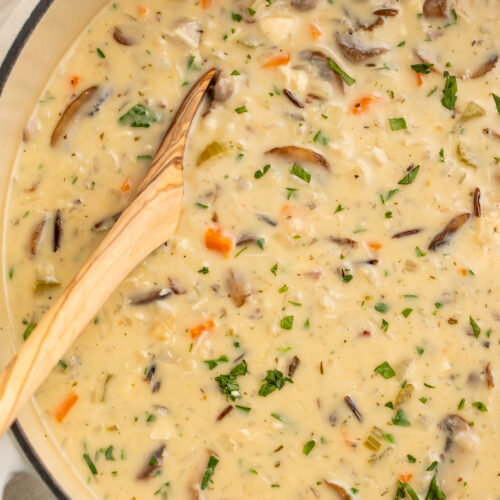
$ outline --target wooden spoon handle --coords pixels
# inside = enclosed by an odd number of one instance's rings
[[[207,88],[215,73],[213,69],[200,78],[181,105],[175,121],[165,136],[149,171],[139,189],[139,193],[69,285],[45,315],[0,377],[0,436],[9,427],[19,409],[29,399],[76,338],[127,274],[152,251],[173,235],[177,226],[181,213],[183,194],[182,162],[188,131],[196,111]]]

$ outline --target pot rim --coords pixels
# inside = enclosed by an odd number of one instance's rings
[[[1,95],[13,68],[21,52],[27,41],[54,0],[39,0],[13,41],[5,56],[0,66],[0,95]],[[41,461],[39,456],[29,440],[20,423],[16,420],[10,428],[11,434],[17,442],[27,459],[35,470],[51,491],[57,500],[71,500],[64,492],[52,474]]]

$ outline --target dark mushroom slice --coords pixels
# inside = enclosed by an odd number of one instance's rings
[[[113,30],[113,37],[115,41],[122,45],[127,46],[131,46],[136,44],[137,42],[134,37],[127,33],[127,28],[122,26],[115,26]]]
[[[138,294],[134,296],[129,299],[129,303],[132,305],[144,305],[149,304],[156,301],[163,300],[172,295],[172,291],[167,288],[156,288],[145,292]]]
[[[144,380],[149,383],[151,383],[156,371],[156,366],[157,365],[153,364],[147,369],[146,374]]]
[[[291,377],[293,376],[300,364],[300,359],[296,356],[295,355],[290,364],[288,370],[288,376]]]
[[[345,84],[340,74],[333,70],[330,65],[329,60],[331,58],[322,52],[317,50],[306,50],[299,53],[299,58],[308,62],[317,69],[319,77],[336,85],[343,93],[345,89]]]
[[[358,242],[349,238],[331,236],[330,240],[340,246],[347,246],[352,248],[356,248],[358,246]]]
[[[48,219],[44,216],[34,227],[31,234],[29,242],[29,252],[31,256],[35,256],[38,250],[38,248],[43,232],[45,226]]]
[[[393,234],[390,238],[397,239],[413,235],[417,234],[423,230],[419,228],[417,228],[415,229],[407,230]]]
[[[358,421],[362,422],[362,416],[360,412],[353,401],[348,394],[344,398],[344,400]]]
[[[217,417],[217,421],[220,421],[230,413],[233,409],[234,408],[233,405],[228,405]]]
[[[231,96],[234,90],[233,82],[228,74],[218,70],[216,74],[210,83],[206,93],[207,97],[207,105],[206,110],[203,114],[205,117],[214,107],[216,102],[222,103],[228,100]]]
[[[266,155],[276,155],[294,161],[312,163],[323,167],[330,171],[330,165],[324,156],[317,152],[307,148],[292,146],[285,146],[281,147],[276,147],[265,152]]]
[[[425,0],[422,8],[423,14],[425,18],[447,18],[447,0]]]
[[[148,479],[154,477],[155,473],[160,469],[163,463],[165,457],[166,445],[162,445],[152,453],[147,463],[139,473],[136,478],[142,480]]]
[[[456,216],[448,222],[444,228],[434,237],[429,245],[429,250],[435,250],[439,247],[443,245],[448,243],[456,231],[461,228],[470,217],[470,213],[465,212]]]
[[[86,103],[90,100],[97,90],[99,86],[93,86],[86,89],[68,105],[62,114],[55,128],[51,137],[51,146],[55,146],[58,141],[65,135],[71,122]]]
[[[109,230],[119,218],[122,212],[119,212],[111,216],[106,217],[94,224],[93,229],[95,231],[100,232]]]
[[[279,224],[277,222],[266,215],[264,214],[257,214],[259,219],[260,220],[273,227],[275,227]]]
[[[494,68],[499,58],[498,54],[494,54],[489,56],[487,60],[478,67],[473,73],[468,76],[469,79],[473,79],[478,78],[483,76]],[[461,78],[466,78],[466,76],[462,74]]]
[[[252,243],[254,243],[257,241],[257,237],[253,235],[249,234],[242,234],[244,235],[240,236],[236,242],[236,246],[240,246],[245,245]]]
[[[61,210],[57,210],[55,215],[54,222],[54,226],[53,247],[53,251],[56,252],[59,250],[63,231],[63,222]]]
[[[358,24],[358,27],[366,31],[372,31],[376,28],[381,26],[385,23],[383,17],[380,16],[376,18],[376,19],[373,23],[369,24]]]
[[[465,419],[460,416],[456,414],[449,414],[444,419],[439,422],[438,427],[447,433],[447,437],[445,447],[445,452],[449,451],[453,443],[454,438],[457,432],[465,432],[469,429],[469,425]]]
[[[485,371],[484,369],[488,389],[493,389],[495,385],[491,368],[491,364],[489,361],[485,366]]]
[[[300,12],[302,12],[314,9],[317,5],[318,4],[318,0],[291,0],[291,7]]]
[[[296,96],[289,90],[285,88],[283,89],[283,93],[290,101],[290,102],[299,108],[304,108],[304,106]]]
[[[90,116],[93,116],[98,113],[101,109],[103,104],[106,100],[111,94],[111,90],[112,89],[108,88],[101,92],[100,94],[96,101],[92,107],[91,111],[87,114]]]
[[[349,494],[345,488],[337,484],[332,482],[325,479],[324,484],[334,491],[337,495],[340,500],[352,500],[352,496]]]
[[[481,208],[480,199],[481,193],[479,188],[475,188],[473,196],[473,208],[475,217],[480,217],[481,215]]]
[[[175,279],[171,278],[169,278],[169,282],[170,288],[173,293],[177,295],[182,295],[186,293],[186,291]]]
[[[398,15],[399,11],[398,9],[394,8],[386,7],[382,7],[384,8],[379,8],[373,11],[373,14],[376,15],[384,17],[393,17]]]
[[[239,308],[243,306],[248,298],[252,293],[250,285],[246,280],[240,273],[230,269],[226,281],[226,288],[229,296],[232,300],[235,306]]]
[[[337,33],[336,38],[337,44],[345,57],[353,62],[360,62],[365,60],[388,52],[388,49],[381,47],[363,47],[353,39],[353,34],[349,32],[344,34]]]

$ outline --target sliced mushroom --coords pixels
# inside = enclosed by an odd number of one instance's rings
[[[352,248],[356,248],[358,246],[358,242],[349,238],[341,237],[335,237],[333,236],[329,239],[333,242],[340,246],[347,246]]]
[[[37,252],[41,237],[43,233],[44,228],[47,221],[47,218],[44,216],[34,227],[31,234],[29,244],[29,251],[31,256],[35,256]]]
[[[314,9],[317,5],[318,4],[318,0],[291,0],[291,6],[296,10],[301,12],[310,10]]]
[[[493,389],[495,385],[490,362],[488,362],[485,366],[484,370],[488,389]]]
[[[316,68],[319,77],[335,85],[343,92],[345,87],[342,77],[330,67],[329,60],[330,58],[322,52],[317,50],[307,50],[300,52],[299,57],[303,60],[308,62]]]
[[[344,34],[337,33],[336,38],[337,43],[344,56],[351,61],[356,62],[366,61],[365,60],[388,52],[388,49],[381,47],[373,47],[369,48],[361,46],[353,37],[353,32],[343,33]]]
[[[178,281],[172,278],[169,278],[169,282],[170,288],[173,293],[177,295],[182,295],[186,293],[186,291],[183,286],[179,284]]]
[[[113,30],[113,37],[115,41],[122,45],[126,46],[130,46],[134,45],[138,43],[138,38],[137,34],[133,28],[129,25],[124,25],[120,26],[116,25]]]
[[[118,219],[120,216],[122,212],[119,212],[111,216],[106,217],[95,223],[93,227],[93,230],[99,232],[108,231],[114,224]]]
[[[226,288],[229,296],[232,300],[236,307],[242,307],[245,303],[247,299],[252,293],[250,284],[246,280],[241,273],[237,272],[233,270],[230,270],[227,277],[226,282]]]
[[[152,453],[147,463],[139,473],[136,477],[141,480],[152,478],[156,472],[160,469],[163,463],[165,456],[166,446],[162,444],[159,448]]]
[[[425,0],[423,6],[423,13],[426,18],[447,18],[447,0]]]
[[[349,395],[344,396],[344,400],[358,421],[362,422],[363,419],[361,414],[354,402]]]
[[[429,250],[435,250],[439,247],[443,245],[448,243],[456,231],[461,228],[470,217],[470,213],[466,212],[456,216],[448,222],[444,228],[434,237],[429,245]]]
[[[423,229],[417,228],[416,229],[404,230],[406,231],[399,232],[392,235],[391,238],[396,239],[397,239],[410,236],[413,235],[418,234]]]
[[[466,78],[473,79],[478,78],[483,76],[494,68],[499,58],[498,54],[493,54],[483,63],[471,74],[467,78],[467,75],[461,75],[461,78]]]
[[[213,90],[214,100],[218,102],[225,102],[230,98],[233,93],[234,88],[232,79],[230,77],[227,73],[221,71],[218,74],[214,86]]]
[[[332,482],[325,479],[324,482],[326,486],[327,486],[335,492],[340,500],[352,500],[352,496],[349,494],[345,488],[337,484]]]
[[[294,356],[289,366],[288,371],[288,376],[292,378],[295,373],[300,364],[300,359],[296,356]]]
[[[372,31],[376,28],[381,26],[385,23],[383,17],[379,16],[380,17],[377,17],[375,21],[370,24],[364,24],[358,23],[358,27],[366,31]]]
[[[70,124],[85,104],[90,100],[97,90],[99,86],[92,86],[83,91],[83,92],[68,105],[62,114],[55,128],[51,137],[51,146],[55,146],[58,141],[67,133]]]
[[[283,93],[290,101],[290,102],[299,108],[304,108],[304,106],[296,96],[289,90],[285,88],[283,89]]]
[[[395,8],[383,7],[384,8],[379,8],[373,11],[373,14],[376,15],[386,17],[393,17],[398,15],[399,11],[399,10]]]
[[[156,301],[163,300],[172,295],[172,291],[167,288],[157,288],[132,296],[129,300],[130,305],[142,305],[149,304]]]
[[[317,152],[307,148],[292,146],[284,146],[282,147],[276,147],[265,152],[266,156],[268,154],[280,156],[293,161],[312,163],[323,167],[330,171],[330,165],[324,156]]]
[[[480,201],[481,193],[479,188],[475,188],[473,196],[473,208],[475,217],[480,217],[481,215],[481,206]]]
[[[63,223],[62,214],[60,210],[57,210],[56,213],[54,220],[54,228],[53,247],[53,251],[56,252],[59,250],[63,229]]]
[[[451,496],[462,484],[476,463],[478,456],[478,452],[479,438],[466,421],[458,415],[454,414],[449,414],[437,426],[446,433],[446,438],[442,462],[439,468],[440,485],[444,493]]]

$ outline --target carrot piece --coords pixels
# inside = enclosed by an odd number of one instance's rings
[[[424,81],[423,75],[420,73],[416,73],[417,83],[417,84],[419,87],[423,85]]]
[[[399,474],[399,480],[404,483],[409,483],[413,476],[413,474],[409,473],[403,473]]]
[[[467,276],[467,270],[463,268],[459,268],[458,271],[462,276]]]
[[[376,242],[370,242],[369,241],[368,246],[374,250],[380,250],[382,246],[380,243]]]
[[[363,97],[355,102],[351,108],[351,114],[359,114],[369,110],[372,105],[380,99],[380,97],[373,95]]]
[[[215,324],[213,320],[211,319],[210,319],[194,327],[189,330],[189,333],[192,339],[196,339],[198,338],[204,333],[208,332],[214,328]]]
[[[57,409],[55,415],[56,420],[61,424],[71,409],[78,400],[79,396],[73,392],[70,392]]]
[[[130,177],[127,176],[123,182],[120,188],[120,189],[122,192],[126,192],[130,191],[131,187],[131,181]]]
[[[310,34],[312,39],[315,40],[321,37],[323,33],[322,32],[319,27],[315,24],[311,23],[309,26]]]
[[[223,254],[227,258],[230,251],[233,245],[233,241],[230,235],[227,234],[223,229],[218,226],[213,225],[209,227],[206,232],[204,239],[206,248],[216,251]]]
[[[212,5],[214,0],[201,0],[201,5],[203,9],[207,9]]]
[[[146,8],[142,6],[138,6],[138,8],[139,14],[144,15],[146,15],[147,14],[149,10]]]
[[[72,87],[76,87],[80,81],[81,78],[78,76],[76,75],[72,77],[70,82],[72,86]]]
[[[276,67],[286,65],[290,60],[290,55],[285,52],[281,52],[271,57],[263,64],[264,69],[265,68]]]

